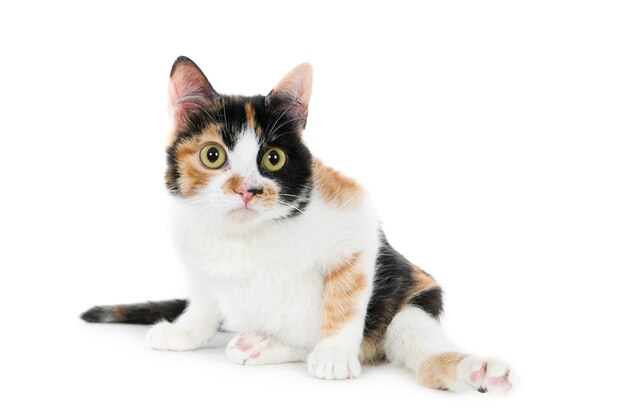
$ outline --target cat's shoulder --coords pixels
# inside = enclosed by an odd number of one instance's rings
[[[321,160],[314,158],[312,165],[313,169],[313,182],[316,193],[322,201],[338,208],[352,208],[359,205],[363,200],[366,193],[364,188],[355,180],[346,176],[338,171],[325,165]]]

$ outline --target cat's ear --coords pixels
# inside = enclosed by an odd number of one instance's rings
[[[169,109],[173,119],[176,129],[184,128],[194,114],[203,112],[214,103],[218,95],[211,85],[206,77],[197,65],[190,59],[180,55],[173,64],[170,74],[170,78],[168,90],[169,96]]]
[[[290,71],[274,88],[266,97],[266,105],[272,108],[281,115],[285,115],[291,119],[298,121],[300,126],[304,128],[306,124],[306,120],[308,113],[308,107],[312,89],[312,66],[308,63],[302,63]]]

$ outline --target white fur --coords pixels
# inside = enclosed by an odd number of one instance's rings
[[[292,362],[301,362],[306,358],[307,350],[286,345],[266,335],[258,333],[242,333],[232,338],[226,347],[226,356],[233,362],[248,365],[259,365]]]
[[[414,307],[408,307],[397,314],[388,327],[385,339],[385,350],[389,359],[396,364],[403,366],[413,371],[419,376],[420,367],[425,360],[434,355],[459,351],[448,338],[443,331],[439,322],[422,310]],[[447,388],[453,391],[473,391],[481,388],[491,393],[496,392],[506,392],[517,382],[515,376],[511,374],[510,366],[502,361],[494,359],[486,359],[472,355],[469,355],[461,361],[457,369],[455,382]],[[472,374],[484,368],[486,372],[477,379],[472,379]],[[505,377],[502,382],[499,377]]]
[[[278,220],[290,212],[292,206],[280,203],[268,208],[253,199],[246,209],[239,195],[222,191],[222,185],[234,175],[240,175],[248,188],[269,184],[279,189],[279,185],[260,173],[257,166],[258,142],[252,131],[246,130],[239,138],[233,151],[228,152],[228,165],[191,199],[174,198],[173,203],[173,232],[183,261],[189,271],[191,292],[189,308],[173,323],[159,323],[149,332],[148,339],[152,348],[164,350],[188,350],[203,346],[216,334],[219,322],[224,329],[239,332],[226,347],[227,356],[238,364],[261,364],[307,360],[309,373],[317,377],[327,379],[345,379],[359,376],[362,369],[358,359],[367,307],[371,294],[379,242],[379,225],[373,205],[366,194],[355,204],[339,208],[325,200],[314,189],[307,209],[292,218]],[[397,314],[387,329],[384,345],[389,360],[418,372],[423,361],[432,355],[457,351],[441,330],[439,322],[420,309],[409,307]],[[330,337],[321,337],[324,277],[358,252],[362,253],[356,266],[366,277],[366,285],[356,301],[357,313]],[[508,366],[502,362],[469,356],[458,367],[458,380],[449,388],[458,391],[487,387],[490,391],[507,388],[497,378],[510,374]],[[473,373],[482,369],[488,370],[478,379],[472,377]]]
[[[223,193],[222,186],[232,175],[241,175],[248,186],[257,186],[266,182],[280,187],[270,179],[260,175],[256,164],[259,147],[253,133],[246,130],[238,140],[233,151],[228,152],[228,167],[223,173],[215,177],[191,199],[175,198],[173,204],[173,230],[180,254],[190,273],[192,291],[189,309],[166,330],[164,324],[158,325],[150,334],[150,344],[156,349],[195,348],[202,344],[206,335],[214,331],[219,320],[223,327],[232,331],[261,333],[284,345],[310,352],[309,360],[314,366],[313,374],[320,377],[345,378],[359,375],[358,355],[361,342],[366,309],[371,293],[376,257],[379,245],[377,216],[367,195],[352,208],[339,209],[323,200],[314,190],[309,204],[302,214],[289,219],[275,220],[286,215],[292,207],[280,204],[268,209],[252,200],[249,206],[254,212],[244,211],[240,196]],[[367,285],[358,298],[359,312],[334,336],[320,340],[323,282],[326,274],[357,252],[362,252],[359,267],[367,277]],[[336,374],[321,374],[317,370],[334,367]],[[193,336],[190,328],[210,329]],[[186,342],[181,340],[181,333],[187,336]]]

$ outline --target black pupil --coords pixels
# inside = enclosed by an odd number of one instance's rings
[[[213,163],[217,161],[219,157],[219,151],[217,148],[213,147],[209,149],[207,153],[207,158],[209,161],[209,162]]]
[[[278,152],[276,150],[272,150],[269,155],[268,159],[271,164],[275,166],[276,165],[278,164],[280,160],[280,156]]]

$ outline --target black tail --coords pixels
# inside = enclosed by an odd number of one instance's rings
[[[85,312],[79,317],[85,321],[92,323],[118,323],[141,324],[153,324],[163,320],[172,321],[182,314],[188,304],[187,300],[177,299],[172,300],[121,305],[99,306],[95,306]]]

